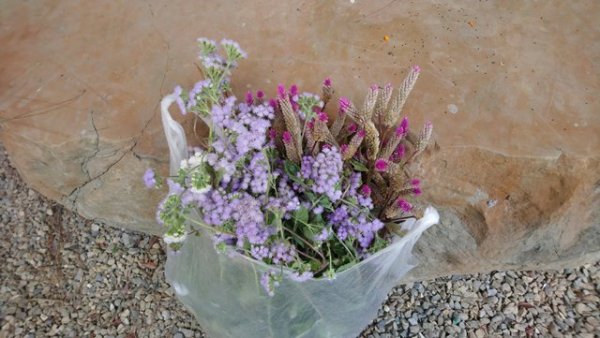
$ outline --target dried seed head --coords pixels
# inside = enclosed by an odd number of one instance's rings
[[[286,153],[287,156],[289,160],[295,163],[300,163],[300,157],[298,152],[294,144],[291,133],[289,131],[285,131],[282,135],[282,141],[284,145]]]
[[[349,99],[345,97],[341,97],[339,101],[340,110],[341,110],[362,127],[366,122],[366,120],[361,116],[363,115],[359,114],[356,108]]]
[[[366,134],[365,141],[367,149],[367,153],[366,153],[368,161],[374,161],[378,156],[380,149],[380,144],[379,133],[377,129],[372,121],[368,121],[366,124],[365,129]]]
[[[292,139],[294,143],[295,148],[298,152],[299,157],[302,153],[302,144],[300,122],[292,107],[288,97],[282,98],[284,99],[279,98],[279,104],[284,120],[287,129],[291,134]]]
[[[377,100],[374,111],[374,120],[379,123],[386,110],[392,95],[393,91],[393,87],[391,84],[387,84],[383,89],[379,91],[379,96],[378,94]]]
[[[362,130],[361,130],[352,137],[346,149],[342,154],[344,162],[345,161],[351,159],[355,154],[359,148],[366,135],[366,133]]]
[[[371,120],[375,106],[377,102],[379,90],[379,87],[376,85],[372,85],[370,88],[364,101],[362,111],[360,112],[364,119],[367,120]]]
[[[339,110],[339,111],[338,115],[333,124],[331,128],[331,132],[334,137],[337,137],[342,129],[345,122],[346,114],[344,114],[342,110]]]
[[[391,106],[390,106],[383,119],[384,126],[390,127],[394,126],[397,122],[401,114],[404,105],[417,80],[420,73],[420,68],[417,66],[413,66],[409,71],[408,75],[404,80],[396,96],[392,100]]]
[[[428,122],[426,122],[419,136],[413,157],[416,156],[425,150],[428,144],[432,134],[432,128],[433,128],[432,124],[429,120]]]
[[[323,82],[322,89],[322,95],[323,101],[325,104],[330,101],[331,98],[333,97],[334,91],[332,87],[331,79],[330,78],[326,78]]]
[[[399,145],[403,138],[407,135],[408,131],[408,119],[405,117],[390,138],[384,148],[380,155],[380,157],[386,158],[390,158]]]

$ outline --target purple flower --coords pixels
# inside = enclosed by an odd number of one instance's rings
[[[189,99],[187,104],[186,107],[188,110],[195,106],[196,106],[197,102],[196,98],[198,94],[200,94],[204,88],[209,87],[211,83],[210,80],[206,79],[208,80],[204,80],[197,82],[189,93]]]
[[[294,272],[289,275],[290,279],[297,282],[303,282],[313,278],[313,273],[310,271],[306,271],[301,273],[297,272]]]
[[[229,57],[236,58],[247,58],[247,53],[243,50],[241,49],[240,45],[236,42],[232,40],[226,39],[221,40],[221,44],[224,48]]]
[[[177,96],[176,97],[175,101],[177,104],[182,114],[185,115],[187,112],[186,107],[183,100],[181,96],[182,92],[182,88],[180,86],[176,86],[174,89],[173,95]]]
[[[324,210],[324,207],[320,205],[317,206],[312,209],[313,214],[318,215],[322,214]]]
[[[143,176],[143,179],[145,184],[147,188],[152,188],[156,186],[156,179],[155,174],[153,170],[149,168],[150,169],[147,169]]]
[[[350,123],[348,127],[347,126],[347,130],[349,133],[353,133],[357,131],[358,129],[358,127],[356,123]]]
[[[264,289],[270,297],[274,297],[274,290],[279,284],[279,279],[277,275],[277,271],[272,270],[263,274],[260,282]]]
[[[323,242],[327,240],[330,237],[331,233],[331,229],[327,228],[323,228],[321,232],[315,236],[314,240],[316,241]]]
[[[329,78],[325,78],[323,82],[323,86],[327,87],[331,87],[332,86],[332,82],[330,78],[328,77]]]
[[[183,193],[184,189],[180,184],[170,179],[167,179],[167,184],[169,188],[169,195],[179,195]]]
[[[317,194],[324,194],[333,202],[338,201],[341,197],[341,191],[337,186],[341,176],[343,163],[340,152],[335,147],[324,147],[318,155],[314,159],[310,173],[310,177],[314,182],[310,189]]]
[[[258,90],[256,93],[256,97],[260,100],[262,100],[264,97],[264,92],[262,90]]]
[[[296,251],[294,246],[288,243],[281,242],[277,242],[271,246],[270,250],[272,254],[272,259],[274,264],[289,263],[293,261],[296,254]]]
[[[270,258],[272,255],[268,247],[261,245],[257,245],[259,246],[252,246],[252,247],[250,251],[251,255],[256,259],[260,261],[264,260],[266,258]]]
[[[370,196],[370,195],[372,191],[370,187],[366,184],[365,184],[360,188],[361,190],[361,194],[365,195],[366,196]]]

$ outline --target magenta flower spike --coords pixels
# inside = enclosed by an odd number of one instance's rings
[[[339,106],[341,111],[345,112],[351,107],[351,103],[349,99],[345,97],[340,97],[339,102]]]
[[[283,84],[279,84],[277,89],[279,98],[285,98],[286,94],[286,89],[284,85]]]
[[[285,144],[289,144],[291,141],[291,133],[288,131],[284,131],[282,135],[282,140]]]
[[[363,184],[360,189],[360,192],[364,195],[369,197],[372,191],[372,190],[367,184]]]
[[[381,172],[386,172],[389,166],[387,160],[383,159],[380,158],[375,161],[375,170]]]
[[[410,212],[412,209],[412,205],[407,201],[403,199],[398,199],[396,203],[399,208],[404,212]]]
[[[290,96],[294,97],[295,96],[298,94],[298,88],[296,84],[293,84],[290,88]]]
[[[254,102],[254,100],[253,95],[251,91],[248,91],[246,94],[246,102],[248,105],[252,105]]]

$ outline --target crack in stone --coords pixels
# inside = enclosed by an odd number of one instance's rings
[[[78,212],[76,203],[79,197],[79,192],[89,184],[105,175],[116,165],[128,154],[132,152],[134,148],[137,144],[137,140],[133,140],[133,144],[114,162],[111,164],[104,170],[99,174],[95,176],[90,178],[85,182],[79,186],[72,190],[66,198],[68,202],[72,204],[72,209],[76,212]]]
[[[100,151],[99,146],[99,139],[100,139],[98,130],[95,123],[94,116],[94,112],[92,109],[90,112],[91,125],[94,131],[95,135],[94,146],[95,150],[94,151],[91,155],[87,156],[84,157],[80,164],[81,170],[87,175],[88,179],[88,181],[91,177],[89,171],[88,165],[90,160],[94,158],[99,152]]]
[[[85,182],[72,190],[66,197],[66,201],[71,204],[73,210],[77,213],[77,202],[81,190],[89,184],[105,175],[130,152],[137,160],[141,161],[145,159],[152,160],[159,162],[161,161],[151,157],[140,155],[135,152],[135,147],[137,146],[139,138],[143,136],[146,130],[152,121],[157,115],[157,110],[160,104],[160,99],[154,107],[155,113],[148,119],[138,134],[133,138],[133,144],[114,162],[108,166],[98,175],[91,177],[87,165],[100,151],[100,136],[96,127],[94,119],[93,111],[90,112],[91,118],[91,123],[96,136],[95,143],[95,149],[93,154],[85,157],[81,164],[81,168],[88,178]],[[166,47],[166,57],[164,70],[159,89],[159,97],[162,96],[166,76],[169,70],[171,60],[170,53],[170,44],[160,30],[154,24],[155,14],[150,3],[144,1],[152,18],[152,25],[163,42]],[[104,100],[105,99],[99,95]]]

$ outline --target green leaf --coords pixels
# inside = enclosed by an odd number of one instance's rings
[[[300,207],[299,209],[294,212],[294,218],[299,222],[304,224],[309,222],[309,213],[308,209],[304,208],[305,207]]]
[[[331,201],[328,197],[324,196],[323,196],[319,202],[319,205],[326,209],[331,210],[333,210],[333,205]]]
[[[284,169],[286,173],[290,176],[296,176],[300,169],[300,167],[292,161],[286,160],[284,163]]]
[[[318,215],[313,215],[312,220],[311,218],[311,223],[317,225],[321,228],[324,226],[325,222],[323,218],[322,214],[316,214]]]
[[[355,171],[364,172],[368,172],[368,168],[362,163],[354,159],[350,161],[352,166]]]
[[[310,240],[308,241],[312,241],[313,237],[314,239],[315,234],[310,227],[306,227],[306,226],[302,228],[303,232],[303,234],[305,237],[306,238]]]

